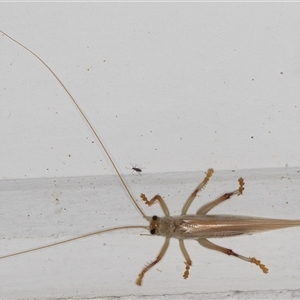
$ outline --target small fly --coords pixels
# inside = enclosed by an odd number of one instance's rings
[[[130,168],[134,171],[133,172],[135,171],[136,172],[141,176],[142,170],[142,168],[138,168],[135,164],[135,166],[131,164],[132,168]]]

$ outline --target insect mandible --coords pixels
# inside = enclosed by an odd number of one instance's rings
[[[219,204],[229,199],[234,195],[238,196],[242,194],[244,190],[244,182],[243,178],[238,178],[239,186],[236,190],[222,195],[215,200],[204,205],[194,214],[187,214],[189,208],[196,196],[207,184],[213,174],[213,170],[209,168],[203,181],[194,190],[185,203],[179,216],[170,216],[168,208],[162,197],[158,194],[149,200],[144,193],[140,195],[145,204],[149,206],[159,202],[164,214],[164,217],[152,216],[147,216],[140,207],[137,202],[111,157],[107,149],[89,120],[76,101],[61,81],[48,65],[37,55],[32,51],[2,31],[0,30],[2,34],[32,54],[49,70],[69,96],[102,148],[131,200],[144,219],[149,222],[149,226],[143,225],[121,226],[102,230],[46,245],[10,254],[4,255],[0,257],[2,259],[50,247],[90,236],[124,229],[139,228],[149,230],[150,234],[165,237],[164,243],[160,251],[155,260],[145,266],[140,273],[136,281],[137,285],[141,286],[145,274],[162,259],[166,252],[171,238],[177,239],[182,253],[185,259],[185,266],[183,278],[188,279],[192,261],[185,247],[184,240],[189,239],[195,240],[201,245],[206,248],[237,257],[243,260],[257,265],[264,273],[268,272],[267,267],[259,260],[253,257],[248,257],[238,254],[230,249],[219,246],[209,241],[208,238],[215,238],[235,236],[246,234],[252,234],[260,232],[290,227],[300,226],[300,220],[293,220],[262,218],[246,216],[224,215],[207,215],[211,210]]]

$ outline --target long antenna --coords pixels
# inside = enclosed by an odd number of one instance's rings
[[[136,207],[144,218],[148,220],[147,216],[145,214],[139,206],[133,195],[126,184],[117,167],[111,157],[108,151],[94,128],[84,112],[83,111],[77,102],[62,82],[50,67],[36,54],[28,48],[7,34],[1,30],[0,31],[1,33],[26,50],[37,58],[52,74],[60,84],[65,91],[69,96],[72,101],[84,119],[87,125],[90,129],[101,146],[118,176],[129,197],[130,197]]]
[[[21,251],[10,254],[4,255],[5,256],[0,256],[0,259],[2,259],[19,255],[47,248],[73,241],[83,238],[89,237],[93,235],[101,234],[107,232],[119,230],[124,229],[141,228],[150,230],[148,226],[129,225],[131,226],[122,226],[109,229],[106,229],[84,234],[83,235],[71,238],[57,242],[52,243],[47,245],[37,247]]]

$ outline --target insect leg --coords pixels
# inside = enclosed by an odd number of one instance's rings
[[[182,252],[183,256],[184,255],[186,262],[185,261],[186,268],[184,273],[183,276],[184,279],[187,279],[189,275],[189,270],[192,265],[192,262],[187,251],[185,247],[184,242],[181,238],[179,241],[180,248]]]
[[[242,194],[244,189],[244,183],[245,185],[243,178],[239,178],[238,180],[239,184],[239,188],[236,190],[232,192],[228,193],[226,193],[220,197],[215,200],[204,205],[198,209],[197,214],[198,215],[205,215],[213,208],[224,201],[229,199],[231,196],[236,195],[238,196]]]
[[[168,208],[165,202],[161,196],[160,195],[156,195],[150,200],[147,199],[146,195],[142,193],[140,196],[145,203],[146,205],[151,206],[158,201],[165,215],[168,216],[170,215],[169,212]]]
[[[146,265],[138,276],[138,279],[136,280],[136,284],[140,286],[142,285],[142,281],[144,276],[146,272],[161,260],[165,254],[169,245],[170,238],[166,238],[166,239],[163,246],[158,255],[156,259],[152,262]]]
[[[267,274],[268,273],[268,269],[265,265],[261,263],[261,261],[253,257],[246,257],[241,255],[234,252],[230,249],[219,246],[211,242],[206,239],[199,239],[197,240],[199,244],[206,248],[218,251],[228,255],[232,255],[243,260],[248,262],[253,263],[259,267],[263,272],[263,273]]]
[[[137,173],[141,176],[143,176],[141,174],[142,170],[137,168],[132,168],[133,172],[132,170],[132,173],[136,172]]]
[[[195,198],[196,197],[198,192],[200,191],[205,187],[213,173],[214,172],[213,169],[208,169],[208,170],[204,179],[196,188],[193,192],[189,197],[184,205],[182,209],[182,211],[181,215],[186,215],[187,211],[190,206],[192,202]]]

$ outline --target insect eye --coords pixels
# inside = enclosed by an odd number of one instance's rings
[[[158,217],[156,215],[152,217],[152,220],[157,220]]]
[[[155,233],[155,229],[151,229],[150,232],[153,236]]]

